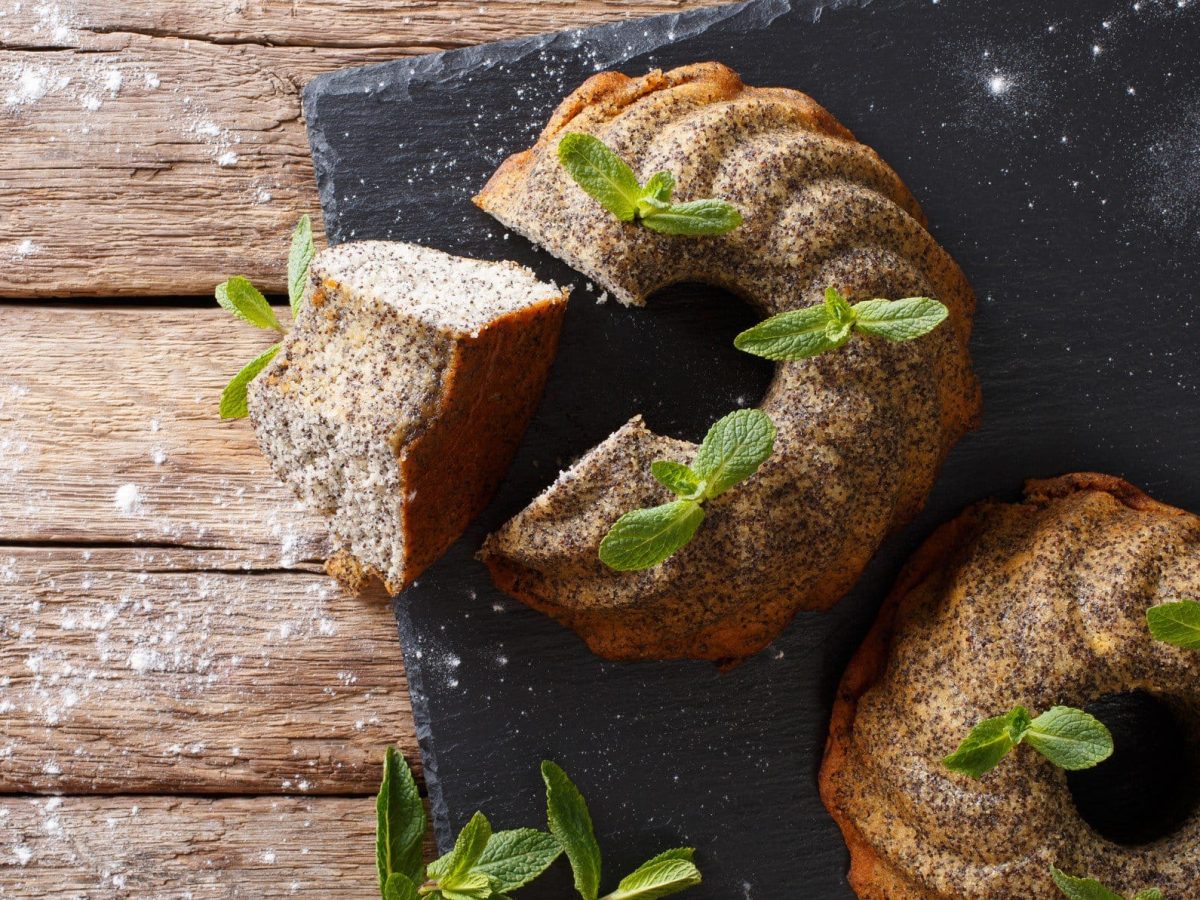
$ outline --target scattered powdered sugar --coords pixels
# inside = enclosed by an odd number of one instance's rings
[[[141,492],[138,485],[134,483],[126,483],[118,488],[115,494],[114,503],[117,509],[122,515],[129,516],[141,515],[143,508],[143,501]]]
[[[36,254],[40,252],[42,247],[29,238],[25,238],[18,243],[13,253],[14,260],[20,260]]]
[[[217,158],[217,164],[221,167],[228,167],[235,166],[237,163],[239,158],[237,153],[231,150],[223,153]]]

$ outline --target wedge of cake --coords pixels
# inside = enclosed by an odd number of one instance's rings
[[[248,389],[249,410],[259,443],[273,468],[306,505],[328,516],[335,552],[326,565],[330,573],[351,590],[361,590],[372,577],[380,578],[392,594],[405,588],[455,540],[493,494],[538,403],[556,348],[568,293],[514,263],[462,259],[428,248],[396,242],[362,241],[325,250],[313,259],[302,310],[278,354]]]

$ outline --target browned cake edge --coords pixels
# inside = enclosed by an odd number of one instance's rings
[[[861,900],[900,900],[904,898],[937,898],[881,856],[844,811],[836,803],[835,776],[845,766],[852,737],[859,699],[877,682],[886,666],[898,611],[909,593],[937,572],[945,570],[970,543],[984,524],[988,510],[996,506],[996,501],[985,501],[972,505],[954,519],[938,527],[907,562],[885,600],[870,631],[850,661],[837,690],[824,755],[819,775],[819,790],[824,805],[841,830],[851,856],[848,880]],[[1121,478],[1097,473],[1072,473],[1049,479],[1031,480],[1025,484],[1024,504],[1044,504],[1076,493],[1105,492],[1131,509],[1170,515],[1191,515],[1185,511],[1157,501]]]
[[[617,71],[601,72],[589,78],[558,105],[533,147],[507,157],[472,201],[484,211],[494,212],[525,190],[527,177],[537,157],[550,150],[573,119],[586,109],[599,112],[603,119],[615,118],[628,106],[653,93],[691,83],[696,85],[714,100],[729,99],[743,92],[749,92],[790,102],[805,110],[814,128],[836,138],[857,143],[857,139],[835,116],[806,94],[793,89],[762,87],[747,87],[735,71],[718,62],[700,62],[665,71],[655,69],[635,79]],[[924,227],[929,224],[919,205],[900,179],[893,173],[896,196],[905,201],[900,205]],[[891,173],[892,169],[884,164],[884,171]]]
[[[382,582],[390,595],[401,593],[457,540],[470,522],[487,505],[503,477],[540,400],[554,358],[569,291],[563,290],[560,294],[495,319],[475,337],[458,343],[445,373],[437,413],[402,444],[394,447],[403,487],[413,498],[401,506],[405,559],[403,579],[395,582],[356,558],[348,549],[339,549],[326,560],[325,571],[349,592],[361,593],[376,581]]]

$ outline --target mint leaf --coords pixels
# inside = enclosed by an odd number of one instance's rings
[[[856,315],[854,327],[857,331],[882,337],[894,341],[905,341],[918,338],[932,331],[948,317],[948,309],[941,303],[930,298],[916,297],[892,301],[879,299],[863,301],[852,306]]]
[[[562,846],[567,855],[573,871],[575,888],[584,900],[597,900],[601,866],[601,856],[585,800],[562,768],[549,760],[541,763],[541,771],[547,790],[547,812],[550,831]]]
[[[663,234],[686,236],[712,236],[724,234],[740,226],[743,218],[739,210],[725,201],[716,199],[703,199],[680,204],[673,204],[665,209],[657,209],[643,213],[641,221],[647,228]]]
[[[242,276],[234,276],[216,287],[215,296],[219,305],[229,311],[237,317],[259,328],[283,331],[282,327],[264,296],[249,280]]]
[[[705,498],[714,498],[753,474],[772,453],[776,430],[770,418],[758,409],[742,409],[729,414],[714,423],[701,444],[692,467],[699,478],[705,482]]]
[[[895,341],[905,341],[924,336],[947,318],[949,312],[943,304],[930,298],[907,298],[900,300],[870,300],[851,305],[835,287],[826,288],[824,304],[778,314],[739,334],[734,341],[735,347],[749,353],[777,361],[804,359],[843,346],[854,332],[875,335]]]
[[[701,883],[701,874],[690,858],[690,849],[687,858],[670,855],[681,851],[669,851],[645,863],[619,883],[617,890],[608,895],[604,900],[654,900],[674,894]]]
[[[1079,878],[1063,872],[1052,865],[1050,869],[1053,880],[1063,894],[1070,900],[1125,900],[1121,896],[1107,889],[1096,880],[1088,878]]]
[[[842,294],[835,287],[827,287],[824,294],[824,303],[828,318],[842,326],[853,325],[858,315]]]
[[[398,873],[391,873],[383,884],[381,891],[383,900],[420,900],[417,886],[405,876]]]
[[[1186,649],[1200,650],[1200,602],[1189,599],[1165,603],[1149,608],[1146,613],[1149,630],[1155,639]]]
[[[538,877],[562,852],[562,847],[553,835],[531,828],[525,828],[494,833],[473,869],[490,877],[493,891],[504,893],[521,887]]]
[[[953,753],[943,759],[943,763],[948,768],[977,779],[992,769],[1021,741],[1029,727],[1031,719],[1028,710],[1020,705],[1003,715],[986,719],[976,725]]]
[[[659,564],[689,542],[704,519],[704,510],[698,502],[691,500],[680,500],[648,509],[638,509],[623,515],[615,522],[599,545],[599,558],[608,566],[617,571],[643,570]]]
[[[1067,770],[1075,770],[1091,768],[1109,757],[1114,750],[1112,737],[1109,731],[1099,720],[1082,710],[1056,705],[1033,720],[1024,736],[1024,741],[1057,766]]]
[[[381,890],[385,889],[391,876],[397,873],[416,885],[423,881],[422,842],[426,829],[425,811],[416,783],[404,758],[393,746],[386,747],[383,775],[376,802],[377,818],[376,849],[378,875]]]
[[[652,176],[646,184],[643,191],[643,196],[652,198],[663,203],[669,203],[675,186],[674,176],[668,171],[661,171]]]
[[[584,191],[620,220],[629,222],[634,219],[643,191],[633,170],[600,140],[590,135],[579,133],[567,133],[560,141],[558,148],[559,160],[570,176]]]
[[[280,348],[280,344],[275,344],[248,364],[234,376],[224,389],[220,398],[219,411],[222,419],[234,419],[243,418],[248,415],[247,389],[250,383],[274,357]]]
[[[478,872],[466,872],[456,876],[454,881],[441,884],[438,890],[443,900],[488,900],[493,896],[493,892],[490,880],[485,874]]]
[[[776,315],[737,335],[733,343],[737,349],[774,361],[795,360],[813,356],[825,351],[838,348],[848,337],[836,339],[832,336],[842,330],[831,319],[825,306],[818,305]]]
[[[1161,891],[1155,888],[1140,891],[1134,896],[1134,900],[1164,900],[1164,896]]]
[[[476,812],[459,834],[452,850],[429,864],[426,873],[428,879],[436,880],[441,888],[468,888],[470,881],[466,876],[482,856],[492,835],[490,823],[481,812]]]
[[[683,464],[668,460],[655,460],[651,466],[651,472],[654,478],[661,484],[676,494],[682,499],[698,499],[703,491],[704,483],[696,473],[689,467]]]
[[[293,319],[296,315],[305,290],[310,264],[315,253],[310,216],[306,214],[301,217],[293,233],[288,259],[287,272],[289,301]]]

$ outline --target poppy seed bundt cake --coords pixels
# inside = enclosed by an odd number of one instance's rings
[[[633,79],[612,71],[592,77],[561,103],[534,146],[505,160],[475,201],[505,225],[562,258],[626,304],[642,304],[654,291],[676,282],[706,282],[728,288],[765,316],[820,303],[826,287],[836,286],[852,300],[926,295],[949,307],[949,321],[921,340],[899,344],[865,337],[814,359],[780,363],[762,407],[778,428],[774,452],[754,477],[708,504],[705,525],[690,544],[654,569],[617,573],[601,563],[596,549],[609,527],[622,513],[673,499],[649,474],[655,458],[691,461],[695,445],[652,433],[637,417],[585,455],[527,508],[489,537],[480,554],[500,588],[576,630],[596,653],[609,658],[699,658],[732,664],[768,645],[799,609],[827,609],[852,586],[884,537],[920,509],[948,450],[976,420],[980,400],[967,349],[975,298],[960,269],[930,235],[918,205],[894,172],[812,99],[792,89],[747,87],[725,66],[707,62]],[[568,131],[595,135],[629,163],[642,181],[662,169],[675,175],[677,201],[716,196],[735,205],[745,217],[740,228],[719,237],[672,237],[616,219],[585,194],[559,165],[556,144]]]
[[[352,589],[361,589],[369,576],[378,576],[392,593],[402,590],[447,548],[488,501],[502,477],[540,397],[556,349],[567,293],[537,280],[530,271],[515,264],[463,259],[417,245],[367,240],[327,249],[313,258],[306,295],[294,327],[274,359],[249,388],[249,410],[260,446],[276,472],[308,506],[328,515],[336,554],[326,563],[330,573]]]
[[[861,898],[931,900],[970,898],[1062,898],[1050,877],[1049,866],[1086,874],[1126,897],[1154,885],[1168,898],[1194,897],[1200,881],[1200,815],[1193,813],[1176,832],[1144,846],[1123,846],[1101,836],[1085,822],[1072,801],[1065,773],[1035,753],[1016,754],[978,781],[944,767],[943,758],[976,723],[1020,704],[1038,710],[1059,703],[1081,707],[1105,695],[1144,691],[1194,716],[1200,705],[1200,654],[1153,639],[1146,622],[1148,607],[1200,594],[1200,518],[1152,500],[1131,485],[1109,476],[1083,474],[1030,483],[1020,504],[982,503],[936,531],[909,563],[842,679],[834,709],[820,783],[823,801],[841,828],[851,852],[850,882]]]

